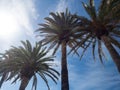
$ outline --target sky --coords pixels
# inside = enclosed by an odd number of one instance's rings
[[[39,28],[38,24],[46,22],[44,20],[45,17],[48,17],[50,12],[59,12],[63,11],[68,7],[69,10],[73,13],[75,13],[88,17],[81,4],[81,1],[86,2],[89,0],[0,0],[0,53],[10,48],[11,45],[17,46],[22,44],[19,42],[22,40],[30,40],[32,44],[33,43],[38,40],[41,39],[36,37],[37,33],[33,32]],[[120,90],[120,75],[117,70],[115,65],[112,60],[109,54],[106,49],[105,51],[107,55],[107,60],[104,60],[104,65],[101,64],[99,60],[94,61],[92,58],[91,54],[91,50],[88,50],[83,57],[81,62],[77,56],[71,55],[68,56],[68,64],[69,74],[70,90]],[[5,82],[0,90],[18,90],[20,84],[19,80],[16,84],[10,84],[10,81],[6,82]],[[51,90],[60,90],[61,85],[60,84],[61,80],[59,79],[57,85],[48,78]],[[37,90],[47,90],[47,88],[46,84],[42,81],[40,77],[39,77]],[[57,52],[55,60],[55,62],[57,65],[56,69],[60,71],[60,65],[61,53]],[[26,89],[26,90],[30,90],[31,88],[31,80],[29,84]],[[96,1],[96,5],[99,5],[100,0],[94,0]],[[104,45],[103,48],[105,48]]]

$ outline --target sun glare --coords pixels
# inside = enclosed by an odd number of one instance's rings
[[[17,26],[17,21],[14,15],[12,15],[12,13],[0,11],[0,38],[8,39],[14,36],[15,34],[16,32],[17,34],[18,24]]]

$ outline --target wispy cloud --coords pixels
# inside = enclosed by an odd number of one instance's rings
[[[36,10],[35,12],[35,8],[34,1],[32,0],[23,0],[25,1],[21,0],[15,0],[10,4],[13,4],[13,8],[12,8],[17,20],[18,20],[18,22],[20,26],[21,27],[22,27],[26,30],[26,34],[28,35],[32,35],[33,33],[33,29],[32,20],[36,19],[37,15]]]
[[[58,5],[57,3],[56,10],[54,11],[61,12],[66,11],[64,10],[68,7],[68,3],[67,0],[59,0]]]
[[[0,46],[0,47],[4,47],[1,49],[4,49],[14,44],[12,43],[17,41],[18,43],[21,39],[25,40],[23,39],[34,39],[34,33],[33,35],[34,29],[33,24],[34,24],[33,22],[37,19],[38,15],[37,11],[36,10],[35,4],[35,0],[0,0],[0,12],[3,13],[1,12],[6,12],[12,16],[13,18],[14,16],[15,25],[17,28],[16,27],[16,32],[13,36],[12,34],[13,38],[8,38],[5,40],[1,38],[0,37],[0,41],[4,41],[0,43],[3,43]],[[7,28],[7,25],[6,26]]]
[[[87,70],[83,72],[80,68],[77,68],[79,67],[75,65],[75,66],[72,65],[71,69],[70,67],[70,71],[69,74],[70,72],[69,78],[70,76],[70,85],[72,89],[73,90],[97,90],[95,89],[100,90],[119,90],[120,88],[119,86],[120,82],[120,76],[118,72],[117,74],[117,71],[112,63],[110,67],[109,65],[109,68],[103,67],[98,63],[92,63],[94,64],[90,63],[89,65],[86,61],[87,64],[82,67],[82,69]]]
[[[0,3],[0,8],[3,10],[5,10],[13,15],[17,22],[17,24],[18,24],[20,29],[24,28],[25,31],[26,29],[26,33],[30,35],[31,34],[33,33],[32,29],[33,30],[32,20],[36,19],[37,17],[37,12],[36,12],[34,0],[11,0],[11,2],[8,0],[1,0]]]

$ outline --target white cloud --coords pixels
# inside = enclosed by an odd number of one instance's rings
[[[97,90],[95,89],[100,90],[119,90],[117,89],[113,89],[115,88],[119,88],[120,90],[119,86],[120,82],[120,76],[118,72],[117,74],[117,71],[114,66],[115,65],[109,66],[109,68],[104,67],[106,68],[100,67],[102,66],[98,63],[93,63],[92,65],[92,62],[90,66],[90,64],[86,64],[83,68],[83,65],[81,70],[80,67],[80,66],[75,65],[75,66],[70,68],[69,76],[70,78],[69,77],[70,81],[70,85],[72,89],[73,90]],[[78,68],[79,66],[79,70]],[[85,71],[82,71],[83,70]]]
[[[32,29],[33,31],[32,20],[37,18],[37,15],[34,3],[34,0],[11,0],[11,3],[10,0],[2,0],[0,1],[1,5],[0,3],[1,6],[0,7],[2,10],[6,10],[8,12],[12,14],[17,21],[18,25],[19,23],[19,28],[23,27],[26,31],[27,34],[32,34],[33,33]]]
[[[68,2],[65,0],[60,0],[58,3],[58,4],[55,11],[60,12],[61,12],[65,11],[68,6]]]
[[[26,34],[28,35],[32,35],[33,33],[33,29],[32,20],[35,19],[36,19],[37,15],[36,10],[35,12],[35,8],[34,1],[32,0],[23,0],[25,1],[21,0],[12,0],[14,1],[10,4],[13,4],[13,6],[12,10],[14,13],[16,17],[16,19],[17,19],[20,26],[21,27],[22,27],[26,30]]]
[[[16,34],[15,32],[13,36],[12,34],[12,38],[7,38],[7,37],[6,35],[6,39],[4,39],[0,38],[0,41],[2,41],[0,47],[2,48],[2,52],[5,48],[5,50],[11,46],[11,45],[15,45],[16,41],[17,43],[21,41],[19,40],[31,39],[33,40],[35,38],[33,32],[34,32],[33,23],[37,18],[38,16],[35,5],[35,0],[0,0],[0,13],[1,11],[4,12],[2,11],[6,12],[14,17],[14,20],[16,24],[14,25],[18,28],[16,28]],[[7,25],[6,26],[7,28]]]

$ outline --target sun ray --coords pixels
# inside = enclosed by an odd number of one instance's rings
[[[13,37],[17,32],[18,27],[16,18],[15,17],[12,13],[5,11],[0,11],[0,38],[8,39],[9,38]]]

